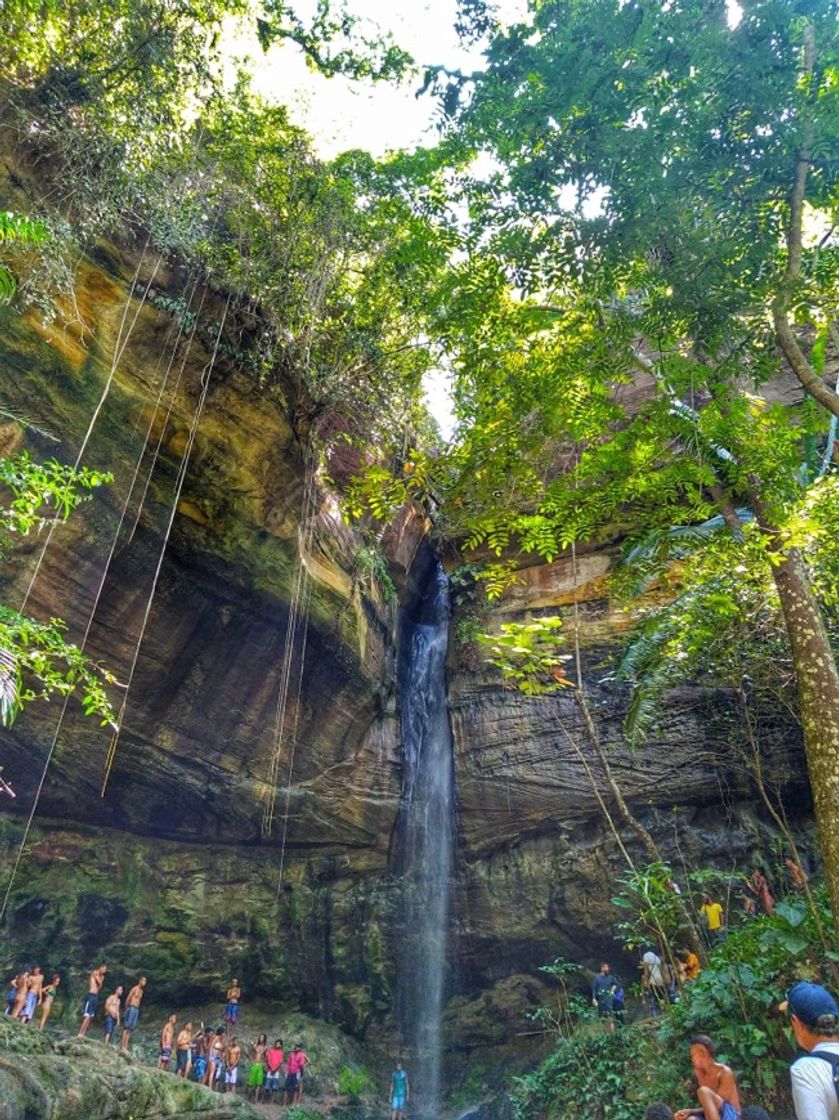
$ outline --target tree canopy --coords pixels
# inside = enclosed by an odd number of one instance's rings
[[[435,67],[426,72],[426,93],[438,96],[444,123],[439,145],[377,161],[358,151],[323,161],[283,108],[259,101],[243,77],[232,91],[218,79],[219,34],[226,18],[252,15],[240,0],[186,6],[167,0],[68,5],[18,3],[8,9],[15,32],[0,45],[0,63],[9,97],[2,125],[43,162],[48,193],[30,215],[49,236],[43,253],[68,259],[103,232],[129,224],[231,297],[224,351],[285,405],[295,428],[375,543],[382,524],[405,500],[423,501],[440,536],[480,564],[501,558],[482,571],[493,594],[521,556],[552,560],[570,546],[608,536],[626,538],[624,590],[665,587],[669,602],[648,611],[620,671],[636,690],[630,733],[642,735],[654,696],[697,666],[702,649],[714,646],[720,680],[756,673],[750,643],[786,653],[795,684],[834,904],[839,907],[839,832],[829,824],[839,780],[839,681],[832,642],[837,626],[835,433],[839,396],[826,376],[837,361],[839,288],[839,32],[830,0],[750,0],[736,9],[716,0],[532,0],[527,21],[504,29],[481,0],[461,0],[460,34],[487,37],[485,67],[469,76]],[[410,60],[394,43],[365,37],[350,13],[321,1],[308,25],[285,3],[267,4],[257,23],[262,41],[293,40],[322,71],[385,79],[405,72]],[[454,439],[443,447],[422,401],[423,376],[435,367],[450,371],[458,426]],[[348,444],[355,454],[338,478],[336,449]]]

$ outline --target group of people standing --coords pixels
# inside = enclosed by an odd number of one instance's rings
[[[168,1016],[161,1030],[158,1069],[169,1070],[174,1049],[176,1076],[194,1080],[216,1090],[235,1093],[240,1082],[244,1045],[230,1029],[237,1026],[241,990],[235,977],[228,989],[224,1017],[226,1026],[205,1027],[203,1021],[196,1032],[189,1021],[178,1030],[176,1013]],[[248,1065],[245,1083],[248,1096],[256,1102],[291,1104],[299,1105],[302,1097],[304,1072],[310,1061],[299,1042],[286,1055],[282,1039],[278,1038],[270,1046],[264,1032],[247,1049]],[[25,1023],[33,1022],[37,1008],[41,1008],[39,1029],[44,1029],[61,981],[57,973],[47,984],[40,966],[23,968],[11,981],[6,996],[6,1015]],[[119,983],[104,1000],[103,1042],[109,1046],[120,1027],[120,1052],[129,1052],[132,1035],[138,1024],[148,979],[142,975],[124,997],[125,987]],[[89,974],[78,1037],[85,1037],[97,1013],[108,972],[108,965],[102,962]]]
[[[46,984],[46,978],[39,966],[25,968],[16,974],[10,982],[5,997],[6,1004],[5,1015],[25,1023],[31,1023],[40,1007],[39,1029],[43,1030],[49,1017],[61,978],[58,974],[54,974],[50,982]]]
[[[190,1078],[220,1092],[235,1093],[240,1083],[240,1072],[243,1066],[243,1045],[237,1035],[228,1033],[227,1026],[205,1027],[203,1023],[194,1031],[192,1022],[187,1022],[176,1035],[177,1017],[173,1014],[166,1020],[161,1035],[161,1046],[158,1068],[169,1070],[174,1040],[176,1076]],[[270,1045],[264,1032],[248,1048],[248,1065],[245,1086],[248,1097],[256,1103],[300,1104],[303,1091],[303,1075],[310,1061],[299,1041],[286,1056],[283,1040],[279,1037]]]
[[[142,975],[134,985],[130,988],[123,1007],[124,986],[120,983],[104,1001],[104,1020],[103,1043],[110,1045],[116,1031],[122,1024],[120,1039],[120,1051],[124,1053],[128,1052],[132,1035],[139,1022],[140,1009],[148,979]],[[108,967],[104,962],[90,973],[88,981],[88,991],[84,1001],[81,1024],[78,1034],[80,1038],[85,1036],[96,1014]]]
[[[49,1018],[61,981],[60,974],[54,974],[48,984],[41,966],[26,966],[11,980],[6,993],[6,1015],[23,1023],[31,1023],[40,1007],[39,1029],[43,1030]],[[137,1026],[147,978],[142,975],[129,990],[123,1007],[124,985],[117,985],[105,1001],[103,1042],[110,1044],[118,1027],[122,1024],[120,1052],[128,1052],[132,1034]],[[107,971],[107,965],[103,963],[91,971],[88,980],[88,989],[84,1001],[78,1037],[85,1037],[97,1010]]]
[[[675,968],[671,968],[652,948],[646,949],[641,960],[642,977],[641,981],[642,989],[650,1014],[654,1017],[659,1015],[662,1007],[675,1001],[679,987],[697,978],[701,970],[699,957],[688,947],[678,950],[675,962]],[[625,1025],[625,992],[621,980],[612,973],[608,962],[603,962],[592,982],[591,993],[592,1004],[607,1031]]]

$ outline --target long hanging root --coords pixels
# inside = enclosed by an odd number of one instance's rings
[[[139,453],[105,563],[98,584],[79,647],[81,652],[85,651],[94,620],[115,553],[120,533],[127,517],[129,505],[138,480],[146,449],[157,418],[183,330],[181,323],[175,338],[170,359],[159,385],[156,403],[141,444]],[[40,776],[35,795],[17,851],[0,910],[0,921],[5,914],[50,767],[58,746],[60,734],[70,701],[68,694],[64,699]],[[154,376],[150,381],[141,413],[150,399],[154,384]],[[149,473],[153,470],[160,448],[159,440]],[[198,280],[197,275],[188,302],[192,300]],[[158,371],[166,349],[164,345],[155,375]],[[172,335],[170,326],[167,337]]]
[[[228,295],[210,359],[202,374],[202,387],[198,397],[188,437],[176,479],[172,505],[156,566],[151,587],[149,592],[117,722],[117,728],[112,737],[107,753],[104,776],[100,796],[105,796],[115,760],[134,675],[142,646],[174,520],[176,515],[198,428],[206,401],[223,331],[233,295]],[[192,342],[198,322],[197,314],[190,337]]]
[[[273,731],[273,745],[267,780],[268,788],[264,804],[261,831],[263,837],[269,836],[273,830],[279,775],[283,746],[283,738],[297,636],[302,624],[303,635],[298,678],[294,725],[290,745],[290,768],[286,798],[283,848],[286,834],[290,799],[290,787],[293,775],[293,762],[302,685],[303,666],[307,641],[308,613],[308,572],[303,560],[312,543],[316,492],[313,465],[307,456],[306,471],[297,554],[280,673]]]
[[[74,463],[75,470],[79,468],[95,426],[110,392],[118,365],[127,345],[149,293],[155,277],[163,261],[163,255],[159,256],[139,301],[127,332],[125,328],[129,308],[136,289],[139,276],[149,245],[149,239],[146,243],[136,269],[126,300],[108,375],[97,403],[93,411],[85,434],[78,450]],[[27,605],[58,523],[53,520],[48,530],[31,575],[19,609],[24,612]]]

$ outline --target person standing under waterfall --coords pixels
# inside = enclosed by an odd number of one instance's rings
[[[142,1001],[147,980],[146,976],[141,976],[138,981],[130,990],[126,1000],[123,1028],[120,1049],[120,1053],[128,1053],[131,1036],[139,1021],[140,1006]]]
[[[405,1112],[409,1097],[409,1085],[407,1073],[403,1070],[401,1061],[396,1061],[396,1067],[391,1076],[390,1091],[391,1120],[404,1120]]]
[[[84,1037],[97,1010],[99,994],[103,985],[107,969],[107,964],[101,964],[89,975],[88,989],[83,1008],[83,1015],[78,1037]]]

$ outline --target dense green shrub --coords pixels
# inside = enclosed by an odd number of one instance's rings
[[[592,1034],[591,1024],[583,1024],[571,1037],[560,1041],[555,1050],[536,1071],[515,1081],[513,1100],[515,1120],[576,1120],[581,1114],[596,1120],[636,1120],[648,1103],[661,1099],[678,1108],[689,1104],[692,1092],[688,1051],[689,1038],[698,1033],[710,1034],[717,1044],[719,1058],[734,1068],[744,1101],[754,1101],[770,1108],[783,1108],[789,1101],[788,1065],[795,1050],[785,1019],[776,1009],[789,987],[799,979],[812,979],[834,986],[839,955],[824,948],[814,916],[803,899],[791,898],[778,903],[772,916],[758,918],[731,932],[726,942],[714,949],[699,978],[686,986],[678,1003],[659,1021],[639,1021],[611,1034]],[[833,928],[825,891],[814,892],[822,926],[829,939]]]
[[[339,1072],[338,1077],[338,1090],[341,1095],[353,1098],[359,1098],[375,1086],[369,1073],[363,1068],[353,1068],[349,1066],[343,1066]]]
[[[636,1120],[648,1103],[657,1100],[675,1100],[685,1089],[689,1068],[686,1057],[678,1066],[663,1055],[656,1025],[648,1023],[636,1023],[610,1034],[579,1036],[562,1041],[537,1071],[516,1080],[513,1098],[515,1120],[562,1120],[584,1116],[589,1120]]]

